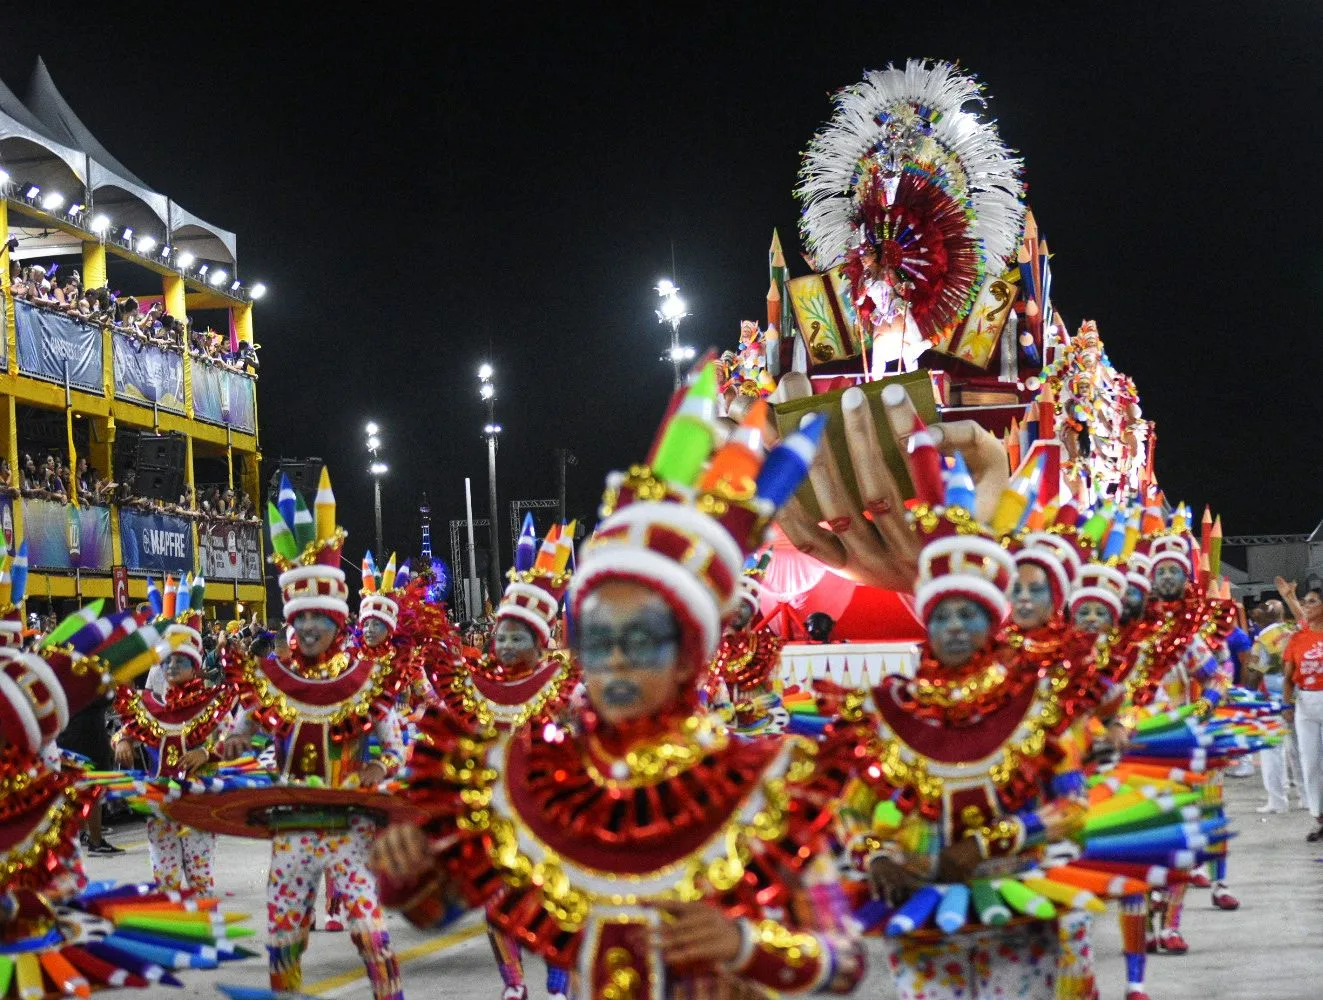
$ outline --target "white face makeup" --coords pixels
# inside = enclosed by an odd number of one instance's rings
[[[680,636],[676,619],[663,599],[647,587],[633,582],[613,581],[602,584],[583,599],[576,628],[574,651],[584,671],[585,686],[593,706],[604,721],[614,724],[656,715],[676,699],[683,686],[691,682],[693,667],[679,662]]]
[[[1019,628],[1026,631],[1040,628],[1050,620],[1054,611],[1052,590],[1047,573],[1041,566],[1026,564],[1018,567],[1017,576],[1011,591],[1012,619]]]
[[[1074,612],[1073,621],[1074,627],[1080,631],[1090,634],[1099,634],[1109,631],[1116,623],[1111,608],[1101,601],[1089,599],[1081,602]]]
[[[1153,572],[1154,591],[1164,600],[1174,600],[1183,596],[1188,580],[1187,576],[1183,568],[1176,562],[1168,558],[1158,563]]]
[[[163,668],[168,686],[182,686],[197,676],[197,671],[194,663],[189,657],[182,653],[175,652],[170,654],[163,662]]]
[[[928,643],[933,655],[942,666],[952,669],[962,666],[987,644],[991,631],[991,620],[986,608],[967,598],[954,596],[945,598],[934,607],[927,621]]]

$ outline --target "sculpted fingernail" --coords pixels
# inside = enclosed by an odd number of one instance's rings
[[[844,410],[854,410],[865,404],[865,397],[862,391],[857,387],[851,387],[841,396],[841,404]]]
[[[839,534],[849,529],[851,522],[851,517],[846,515],[829,520],[828,525],[830,531]]]
[[[885,387],[882,392],[882,399],[885,405],[892,407],[897,407],[903,405],[907,400],[907,395],[904,389],[900,385],[892,384]]]

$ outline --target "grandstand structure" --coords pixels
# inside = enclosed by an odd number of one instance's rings
[[[131,606],[145,598],[147,577],[204,573],[209,612],[225,619],[240,611],[265,615],[264,558],[261,525],[234,518],[189,516],[203,487],[241,490],[260,505],[262,499],[256,377],[182,346],[153,343],[109,322],[90,322],[13,295],[10,282],[23,269],[37,265],[56,282],[77,269],[83,289],[107,288],[122,301],[132,294],[142,309],[159,300],[168,315],[216,330],[230,344],[254,345],[252,306],[265,288],[239,280],[235,235],[196,216],[131,172],[102,145],[69,106],[39,59],[23,100],[0,81],[0,274],[5,278],[0,308],[0,439],[12,473],[0,505],[0,524],[11,550],[28,541],[30,567],[29,610],[60,610],[70,601],[101,597]],[[124,483],[132,470],[136,494],[157,500],[99,503],[70,489],[67,504],[19,492],[24,455],[43,450],[66,456],[71,469],[83,458],[108,481]],[[169,510],[187,492],[183,509]]]

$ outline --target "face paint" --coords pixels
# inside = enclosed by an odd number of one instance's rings
[[[1113,613],[1110,607],[1098,600],[1090,599],[1082,602],[1075,610],[1073,624],[1079,631],[1091,634],[1100,634],[1110,630],[1115,623]]]
[[[581,599],[574,631],[574,652],[583,669],[588,698],[601,720],[610,725],[658,715],[677,700],[683,689],[692,682],[695,666],[681,661],[681,639],[678,623],[666,602],[653,590],[638,582],[606,581]]]
[[[1142,616],[1145,600],[1145,592],[1131,583],[1127,588],[1123,601],[1123,621],[1132,621]]]
[[[184,654],[175,652],[169,655],[164,662],[163,667],[167,683],[172,686],[185,684],[194,678],[196,667],[192,660]]]
[[[296,615],[293,622],[296,643],[301,654],[308,659],[314,659],[321,656],[329,649],[335,637],[337,629],[334,619],[324,613],[315,611],[303,611]]]
[[[1160,562],[1153,570],[1153,578],[1154,588],[1158,596],[1166,600],[1174,600],[1183,596],[1188,580],[1185,571],[1179,564],[1172,560],[1167,559]]]
[[[613,629],[599,616],[584,615],[577,651],[585,671],[609,670],[615,653],[619,651],[632,669],[657,670],[673,666],[679,639],[673,617],[664,605],[660,607],[644,607],[624,621],[618,629]]]
[[[539,645],[530,628],[522,623],[509,618],[501,620],[497,625],[493,637],[493,648],[496,657],[503,665],[510,666],[520,664],[528,666],[534,665],[538,661]]]
[[[1018,567],[1017,576],[1011,591],[1012,619],[1017,626],[1024,630],[1036,629],[1046,624],[1051,618],[1055,610],[1051,585],[1046,571],[1040,566],[1026,564]]]
[[[953,669],[962,666],[987,644],[991,630],[991,620],[986,608],[967,598],[954,596],[945,598],[934,607],[927,620],[928,642],[933,655],[942,666]]]
[[[602,690],[602,697],[605,704],[617,708],[626,708],[632,706],[639,701],[642,693],[638,685],[628,679],[620,678],[614,678],[607,681]]]

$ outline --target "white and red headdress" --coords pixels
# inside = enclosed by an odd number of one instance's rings
[[[918,556],[918,583],[915,593],[916,614],[921,622],[926,621],[939,602],[950,597],[963,597],[975,602],[987,611],[994,625],[1002,623],[1010,613],[1009,591],[1016,573],[1016,564],[1012,555],[981,526],[972,520],[962,507],[917,507],[911,516],[915,529],[926,541]]]
[[[569,586],[573,574],[570,566],[576,522],[567,525],[553,524],[539,548],[531,514],[526,514],[516,546],[514,567],[506,574],[509,581],[496,611],[496,622],[509,619],[519,622],[529,627],[544,647],[550,644],[553,626],[559,614],[561,600]]]
[[[195,578],[185,577],[177,581],[167,575],[164,594],[156,588],[154,581],[148,579],[148,599],[156,615],[156,625],[174,652],[187,656],[198,669],[202,668],[205,652],[201,633],[206,581],[201,575]]]
[[[1131,554],[1126,563],[1126,579],[1129,584],[1135,586],[1146,596],[1150,593],[1152,586],[1152,561],[1146,554],[1136,551]]]
[[[1073,615],[1083,603],[1092,600],[1100,601],[1112,611],[1114,618],[1120,619],[1123,601],[1127,586],[1126,576],[1119,569],[1101,563],[1091,562],[1081,568],[1077,584],[1072,593],[1069,602],[1069,610]]]
[[[342,625],[347,621],[349,592],[344,573],[339,564],[346,535],[344,529],[336,525],[336,505],[327,471],[323,468],[314,505],[316,518],[282,473],[277,504],[268,504],[269,528],[273,550],[271,559],[281,571],[277,580],[282,592],[284,618],[289,623],[302,611],[316,611],[326,614]]]
[[[359,614],[359,624],[374,618],[384,623],[392,634],[398,628],[400,612],[400,601],[411,579],[410,567],[407,558],[397,569],[395,553],[391,554],[385,566],[379,571],[376,566],[373,555],[370,551],[365,554],[362,565],[362,584],[360,593]]]
[[[1023,538],[1023,547],[1013,556],[1017,565],[1032,565],[1042,568],[1046,574],[1051,587],[1054,607],[1059,611],[1063,610],[1074,586],[1081,567],[1081,561],[1074,545],[1059,534],[1039,531],[1030,533]]]
[[[1182,534],[1166,534],[1155,538],[1150,543],[1148,553],[1153,571],[1163,562],[1176,562],[1184,571],[1192,580],[1194,575],[1191,541]]]

